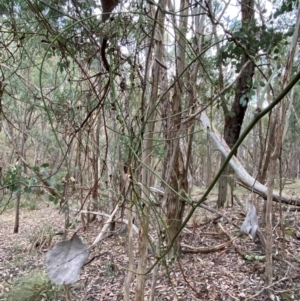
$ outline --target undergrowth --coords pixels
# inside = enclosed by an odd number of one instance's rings
[[[40,301],[44,300],[51,301],[58,300],[64,296],[63,291],[61,287],[52,283],[49,279],[44,271],[36,270],[29,273],[14,280],[11,286],[11,290],[9,292],[4,298],[0,300],[7,301]]]

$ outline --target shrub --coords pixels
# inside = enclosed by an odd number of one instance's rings
[[[44,271],[36,270],[26,275],[18,278],[12,283],[12,287],[10,291],[4,300],[7,301],[32,301],[53,300],[57,300],[63,297],[63,291],[60,286],[53,284],[49,279]]]

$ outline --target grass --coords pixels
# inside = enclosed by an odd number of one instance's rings
[[[53,300],[57,300],[64,295],[61,286],[56,285],[51,282],[44,271],[35,270],[24,276],[17,278],[12,284],[11,289],[5,297],[0,300],[7,301],[32,301]]]
[[[21,200],[20,207],[23,208],[30,210],[38,210],[39,208],[38,202],[34,199],[33,198],[29,199],[28,197],[23,197],[25,198],[21,198]]]
[[[50,246],[54,236],[55,236],[55,234],[53,226],[49,224],[45,223],[46,224],[42,224],[37,230],[32,232],[29,237],[29,238],[31,245],[31,250],[34,249],[41,249],[46,247],[46,248]]]
[[[32,197],[31,198],[28,196],[22,196],[20,202],[20,208],[29,210],[34,211],[32,210],[37,210],[39,209],[39,205],[36,199]],[[15,208],[16,197],[14,196],[11,200],[3,198],[0,202],[0,209],[5,207],[5,210],[7,210]]]

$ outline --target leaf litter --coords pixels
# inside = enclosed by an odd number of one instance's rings
[[[218,218],[217,214],[204,212],[204,209],[198,208],[196,214],[197,218],[191,219],[182,235],[182,245],[198,248],[212,248],[227,242],[223,248],[214,252],[198,253],[185,253],[177,260],[172,261],[167,267],[164,262],[160,262],[156,287],[156,300],[162,301],[167,300],[207,300],[268,300],[265,291],[263,250],[257,237],[253,240],[247,236],[239,236],[239,231],[233,224],[242,225],[244,217],[241,213],[239,207],[235,207],[219,211],[228,218]],[[14,211],[7,211],[0,216],[1,227],[0,232],[0,301],[11,288],[12,280],[26,274],[35,269],[45,270],[45,253],[61,240],[60,236],[54,236],[51,245],[45,244],[42,248],[36,247],[32,252],[32,236],[43,224],[52,225],[54,232],[61,233],[64,222],[64,216],[60,215],[57,208],[51,207],[44,207],[36,211],[30,211],[22,210],[20,218],[20,234],[12,234],[14,219]],[[123,285],[128,265],[128,240],[127,233],[110,235],[90,250],[90,255],[80,275],[80,280],[71,286],[71,296],[76,300],[96,301],[101,300],[123,300]],[[274,261],[274,284],[272,288],[277,299],[282,301],[295,300],[300,300],[300,270],[299,266],[300,258],[300,242],[295,234],[300,229],[299,214],[296,210],[290,212],[287,228],[294,230],[291,234],[285,236],[286,258],[281,258],[282,244],[282,236],[278,227],[275,227],[273,248],[277,257]],[[76,233],[89,247],[103,226],[103,221],[98,220],[89,226],[86,231],[80,230]],[[152,277],[152,271],[146,277],[145,300],[149,299]],[[134,256],[136,269],[138,256],[137,245],[137,235],[134,235]],[[130,289],[130,299],[134,301],[135,276],[133,276]],[[225,232],[232,237],[238,236],[232,243],[220,230],[218,223],[222,225]],[[153,255],[149,253],[148,267],[156,260]]]

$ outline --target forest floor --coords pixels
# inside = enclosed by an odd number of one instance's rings
[[[227,300],[268,300],[265,289],[264,264],[264,252],[258,236],[253,240],[249,237],[239,235],[239,229],[245,216],[237,203],[231,208],[223,209],[219,211],[223,216],[199,208],[182,233],[182,242],[186,251],[187,245],[197,248],[201,247],[198,253],[183,253],[180,259],[167,264],[162,262],[159,266],[155,300],[159,301],[170,300],[186,301],[191,300]],[[54,234],[62,231],[64,223],[64,217],[54,205],[43,202],[35,210],[21,209],[20,222],[20,230],[18,234],[13,234],[14,216],[14,209],[9,209],[0,215],[0,300],[6,300],[12,290],[16,288],[17,280],[33,271],[45,270],[45,254],[61,238]],[[71,289],[72,300],[78,301],[109,300],[123,300],[123,285],[128,265],[128,240],[127,233],[117,233],[103,240],[91,251],[88,264],[84,266],[80,281],[73,285]],[[283,212],[285,219],[285,232],[284,241],[280,230],[279,211],[276,211],[273,235],[274,241],[273,249],[276,256],[274,260],[274,279],[272,289],[276,301],[300,300],[300,242],[297,238],[297,233],[300,229],[300,212],[291,209]],[[86,244],[90,245],[103,227],[104,220],[98,219],[85,231],[81,230],[77,232]],[[152,270],[146,278],[146,301],[150,294],[152,275]],[[37,300],[65,300],[65,296],[54,298],[45,293],[43,299]],[[131,282],[131,300],[134,300],[135,275]],[[134,235],[135,252],[135,268],[137,261],[137,235]],[[149,255],[148,266],[154,262],[154,256]],[[245,200],[247,193],[239,195],[241,200]],[[211,200],[205,203],[211,207],[215,204]],[[287,192],[291,193],[294,189],[291,184]],[[232,242],[229,237],[236,237]],[[284,249],[285,258],[281,257]],[[194,194],[199,194],[198,190]]]

